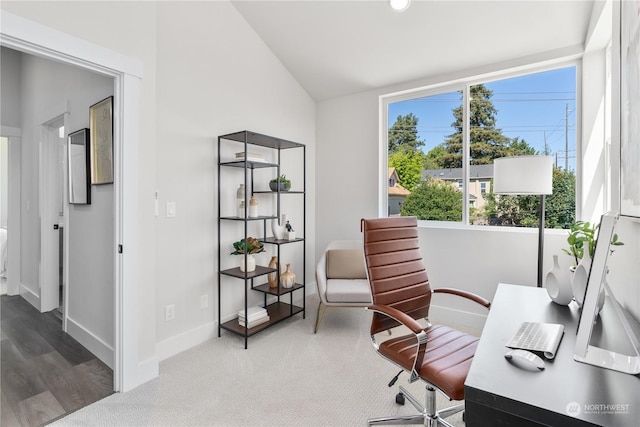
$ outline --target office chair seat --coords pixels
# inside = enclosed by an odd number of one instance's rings
[[[418,375],[433,385],[437,384],[442,391],[453,400],[464,400],[464,383],[474,355],[479,339],[475,337],[443,325],[435,325],[425,329],[428,341],[422,365],[416,368]],[[379,351],[381,355],[395,362],[408,371],[412,371],[418,345],[414,333],[386,340],[379,345]]]

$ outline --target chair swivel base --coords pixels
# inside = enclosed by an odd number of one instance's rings
[[[402,386],[399,387],[400,391],[399,395],[401,395],[413,405],[421,413],[401,416],[372,418],[368,420],[368,425],[424,425],[430,427],[444,426],[445,427],[454,427],[443,419],[447,417],[464,410],[464,404],[457,405],[438,411],[435,409],[436,395],[436,390],[427,384],[426,389],[426,406],[424,406]],[[396,402],[400,404],[400,398],[396,397]]]

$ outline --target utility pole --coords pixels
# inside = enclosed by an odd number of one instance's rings
[[[568,103],[566,103],[565,106],[565,171],[568,171],[568,160],[569,156],[568,143]]]

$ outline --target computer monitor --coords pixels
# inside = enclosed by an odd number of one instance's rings
[[[574,360],[634,375],[640,373],[640,345],[624,314],[623,310],[607,283],[606,277],[608,272],[607,261],[611,250],[610,246],[619,214],[612,212],[602,215],[597,237],[594,255],[588,277],[577,334]],[[625,355],[609,350],[590,345],[591,336],[598,312],[598,298],[604,288],[609,296],[608,303],[612,305],[635,351],[636,355]]]

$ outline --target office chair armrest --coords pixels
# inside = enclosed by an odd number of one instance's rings
[[[473,293],[457,289],[451,288],[436,288],[431,290],[434,293],[442,293],[451,294],[465,298],[473,301],[483,306],[488,309],[490,308],[491,302],[484,298],[480,296]]]
[[[414,334],[418,334],[422,332],[423,328],[416,320],[404,313],[392,307],[385,305],[372,305],[365,308],[368,310],[378,312],[391,318],[397,321],[411,330]]]

